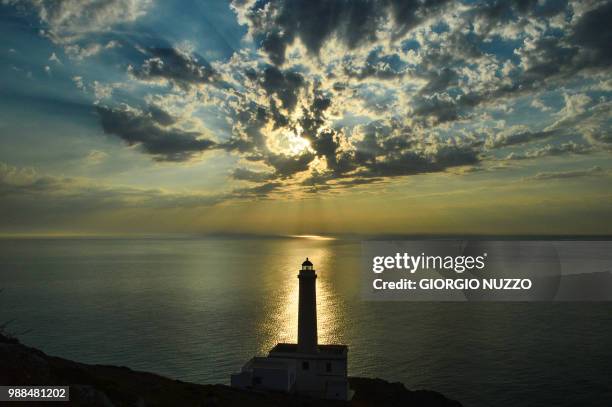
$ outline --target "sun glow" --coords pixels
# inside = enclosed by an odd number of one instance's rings
[[[268,148],[272,151],[279,154],[283,154],[291,156],[296,156],[307,150],[311,150],[310,142],[299,134],[301,133],[299,128],[295,131],[281,131],[272,129],[269,125],[265,131]]]
[[[337,240],[335,239],[337,238],[328,236],[312,235],[290,235],[290,237],[297,238],[307,239],[312,240]]]
[[[305,139],[300,136],[296,135],[292,133],[288,133],[286,134],[288,145],[288,150],[291,155],[297,155],[303,151],[310,148],[310,143]]]

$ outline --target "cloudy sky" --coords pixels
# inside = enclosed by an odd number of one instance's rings
[[[292,0],[178,1],[142,0],[0,0],[0,234],[76,234],[240,232],[273,234],[362,233],[612,234],[612,1],[506,1]]]

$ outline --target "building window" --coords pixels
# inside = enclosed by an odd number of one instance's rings
[[[302,364],[302,369],[305,370],[309,370],[309,362],[307,361],[303,361]]]
[[[332,366],[331,362],[327,362],[326,365],[326,372],[328,372],[328,373],[332,371]]]
[[[260,377],[254,377],[253,380],[253,384],[256,385],[261,385],[262,381],[262,378]]]

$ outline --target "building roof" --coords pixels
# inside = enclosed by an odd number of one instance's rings
[[[313,266],[312,262],[309,261],[308,256],[305,261],[302,264],[302,266]]]
[[[319,355],[324,356],[334,356],[339,357],[346,356],[348,352],[348,345],[332,344],[319,344],[318,347]],[[298,353],[298,344],[283,343],[279,343],[270,350],[270,353],[281,353],[285,354]]]

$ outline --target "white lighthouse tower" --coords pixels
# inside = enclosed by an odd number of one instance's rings
[[[266,357],[253,357],[242,367],[241,371],[231,375],[231,386],[246,389],[281,391],[299,394],[317,398],[347,400],[351,397],[347,375],[347,366],[348,346],[339,344],[318,344],[317,328],[316,285],[317,276],[311,261],[307,257],[299,271],[298,343],[279,343],[271,349]]]
[[[298,352],[306,354],[311,353],[317,353],[317,341],[318,343],[317,330],[316,299],[316,281],[317,275],[312,264],[307,257],[302,266],[298,276],[299,280],[299,298],[298,321]]]

